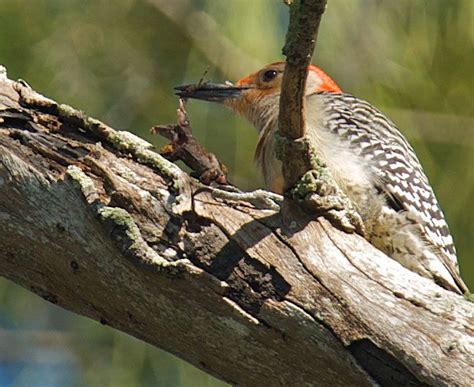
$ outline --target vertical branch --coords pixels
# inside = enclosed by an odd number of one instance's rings
[[[290,1],[286,1],[290,8],[290,19],[283,54],[287,57],[281,92],[279,118],[279,132],[282,137],[290,141],[302,138],[305,132],[305,117],[304,113],[305,89],[307,74],[307,67],[310,63],[315,46],[321,17],[324,12],[327,0],[298,0]],[[284,177],[286,189],[291,187],[296,181],[301,176],[308,170],[310,165],[308,151],[303,156],[298,150],[291,146],[282,155]]]

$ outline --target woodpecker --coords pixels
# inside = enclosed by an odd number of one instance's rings
[[[445,288],[463,294],[469,291],[460,276],[454,244],[442,211],[414,150],[392,121],[369,103],[344,92],[329,76],[318,67],[309,65],[305,93],[306,135],[321,160],[325,163],[338,187],[346,194],[363,221],[368,241],[407,268],[434,281]],[[282,194],[283,182],[281,163],[275,156],[276,133],[278,129],[279,99],[285,62],[277,62],[266,66],[262,69],[243,78],[235,84],[208,84],[176,87],[176,92],[179,96],[221,103],[247,119],[255,126],[259,134],[255,155],[256,162],[263,174],[267,189]]]

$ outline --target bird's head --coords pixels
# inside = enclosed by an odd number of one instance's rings
[[[199,86],[191,85],[180,86],[175,88],[177,95],[184,98],[191,98],[221,103],[247,118],[259,129],[262,129],[266,122],[277,117],[279,109],[279,100],[285,62],[277,62],[268,65],[260,70],[241,79],[234,85],[229,83],[223,84],[205,83]],[[339,87],[325,72],[311,64],[308,68],[308,76],[306,86],[306,95],[324,91],[335,92],[342,92]]]

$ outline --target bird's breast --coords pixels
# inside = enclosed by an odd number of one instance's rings
[[[339,138],[324,127],[324,120],[325,119],[307,119],[307,136],[315,152],[328,169],[337,184],[356,205],[360,201],[365,201],[366,194],[374,188],[374,178],[371,173],[367,161],[351,150],[348,144],[342,142]],[[266,188],[274,192],[282,193],[283,187],[282,164],[276,157],[275,147],[276,143],[276,134],[278,126],[277,122],[261,129],[255,155],[255,160],[264,177]]]

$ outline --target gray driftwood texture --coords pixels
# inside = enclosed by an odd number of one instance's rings
[[[254,192],[241,201],[234,195],[205,188],[153,151],[151,145],[127,132],[119,132],[71,108],[40,96],[23,83],[11,81],[0,71],[0,274],[51,302],[125,332],[172,353],[227,382],[239,385],[270,385],[362,386],[377,383],[385,385],[474,385],[473,304],[400,266],[356,235],[340,232],[322,218],[313,220],[289,204],[280,212],[269,194]]]

